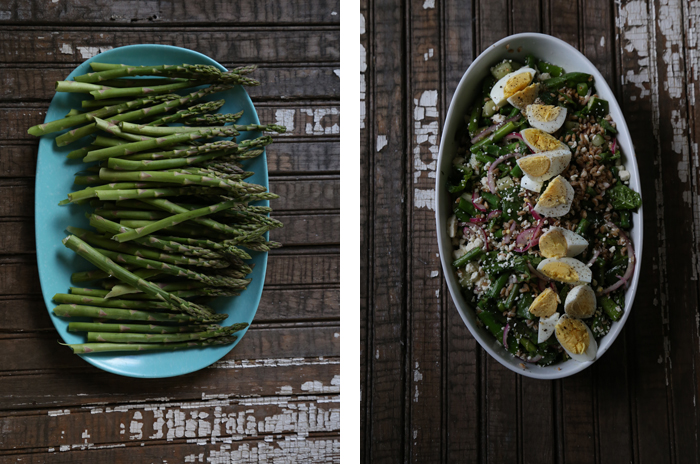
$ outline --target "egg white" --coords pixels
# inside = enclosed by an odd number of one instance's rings
[[[592,361],[596,358],[598,347],[597,343],[593,334],[587,324],[584,323],[584,326],[588,332],[589,336],[589,344],[587,349],[584,353],[580,354],[575,354],[569,351],[564,345],[560,343],[562,347],[572,359],[578,362],[583,362]],[[559,320],[557,324],[563,320],[570,317],[568,315],[564,315]],[[555,338],[556,336],[556,330],[555,332]]]
[[[560,149],[552,151],[535,153],[521,158],[516,161],[521,168],[522,169],[523,160],[539,156],[545,156],[549,159],[550,165],[549,169],[547,170],[545,174],[538,176],[533,176],[523,171],[525,175],[534,181],[539,182],[543,182],[557,176],[567,168],[571,160],[571,151],[568,149]]]
[[[537,271],[543,272],[542,269],[548,264],[554,262],[560,262],[569,266],[578,274],[579,280],[572,282],[567,282],[548,276],[552,279],[561,282],[567,283],[573,285],[590,284],[592,279],[592,271],[586,264],[574,258],[568,257],[561,258],[550,258],[542,260],[537,267]]]
[[[526,175],[523,175],[521,179],[521,187],[528,190],[539,193],[543,186],[543,182],[539,182],[534,180]]]
[[[588,245],[588,243],[581,235],[567,229],[553,226],[543,233],[540,240],[555,230],[561,232],[566,242],[566,257],[573,257],[578,255],[584,251]]]
[[[526,109],[526,113],[529,124],[534,128],[538,129],[550,134],[554,133],[562,127],[566,120],[567,112],[567,108],[563,107],[559,107],[560,111],[556,118],[550,121],[542,120],[541,113],[542,107],[551,106],[554,105],[529,105]]]
[[[536,73],[534,69],[527,67],[523,67],[508,74],[499,80],[493,87],[490,93],[490,96],[495,105],[500,108],[507,103],[507,98],[504,91],[506,85],[510,78],[521,73],[529,73],[530,75],[528,86],[530,85]]]
[[[594,315],[597,303],[595,293],[591,287],[587,284],[577,286],[571,289],[566,298],[565,303],[565,311],[567,315],[576,318],[588,318]],[[573,308],[574,303],[586,306],[583,314],[575,314]]]
[[[562,204],[551,207],[544,206],[539,199],[534,208],[535,211],[539,214],[546,217],[560,217],[566,215],[570,210],[575,195],[575,191],[568,181],[559,175],[566,189],[565,200],[565,204]],[[545,188],[544,194],[547,190]]]
[[[538,326],[538,344],[542,343],[548,340],[555,332],[556,323],[557,323],[561,315],[557,312],[546,318],[540,318]]]

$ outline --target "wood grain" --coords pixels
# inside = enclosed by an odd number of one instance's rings
[[[54,25],[88,25],[99,24],[112,26],[117,25],[142,26],[149,27],[166,24],[184,24],[188,26],[239,23],[259,26],[267,24],[278,25],[310,24],[339,24],[339,0],[314,0],[305,2],[270,4],[249,0],[232,3],[220,0],[209,0],[195,4],[182,0],[165,3],[148,1],[126,2],[71,0],[47,4],[36,2],[15,2],[4,0],[0,5],[4,14],[0,20],[0,24],[28,23]]]

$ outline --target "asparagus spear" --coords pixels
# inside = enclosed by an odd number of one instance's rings
[[[248,324],[242,324],[230,327],[220,327],[216,329],[197,332],[169,333],[162,334],[146,333],[114,332],[87,332],[87,342],[130,343],[176,343],[197,340],[202,340],[229,336],[236,332],[245,328]]]
[[[72,304],[114,308],[129,309],[144,310],[148,311],[155,310],[168,310],[170,306],[166,303],[152,300],[129,300],[109,299],[91,296],[70,294],[66,294],[58,293],[53,296],[53,301],[60,304]]]
[[[282,133],[286,131],[286,127],[273,124],[267,125],[257,125],[253,124],[247,125],[218,126],[210,127],[173,126],[167,126],[157,127],[149,125],[140,125],[122,121],[119,125],[122,131],[139,135],[145,135],[153,137],[159,137],[186,132],[196,132],[204,130],[217,128],[219,129],[232,128],[238,131],[261,131]]]
[[[150,182],[167,183],[189,185],[198,185],[209,187],[240,190],[244,192],[255,193],[265,191],[265,187],[255,184],[251,184],[243,182],[237,182],[200,175],[185,175],[173,172],[153,171],[133,171],[123,172],[102,168],[99,175],[103,181],[114,182]]]
[[[137,321],[160,322],[209,322],[206,317],[188,315],[179,313],[151,312],[128,309],[123,309],[73,304],[61,304],[52,309],[55,315],[61,317],[86,317],[113,320],[126,320]]]
[[[197,347],[206,347],[214,345],[221,345],[232,344],[238,338],[235,336],[221,337],[211,339],[179,343],[159,344],[96,343],[74,344],[63,344],[69,347],[76,354],[85,354],[95,352],[142,351],[153,351],[157,350],[164,351],[172,351]]]
[[[202,318],[208,322],[216,322],[224,319],[228,316],[224,314],[215,314],[208,308],[182,299],[172,295],[153,284],[141,278],[115,263],[110,259],[97,251],[79,238],[71,235],[67,237],[63,240],[63,244],[102,270],[124,282],[150,295],[157,296],[164,301],[170,304],[173,309],[185,312],[195,317]]]
[[[226,102],[223,100],[218,100],[216,101],[206,102],[181,110],[174,114],[157,119],[148,123],[148,125],[153,126],[171,123],[180,121],[183,119],[188,118],[206,113],[216,112]]]
[[[217,326],[195,325],[173,326],[146,324],[123,323],[85,322],[70,322],[68,325],[68,332],[119,332],[163,334],[171,333],[198,332],[206,330],[209,327],[219,327]]]
[[[192,116],[185,119],[182,122],[187,125],[202,126],[217,126],[237,122],[243,114],[243,110],[233,114],[208,114],[196,116]]]

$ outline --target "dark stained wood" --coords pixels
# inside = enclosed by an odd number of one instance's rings
[[[306,2],[274,3],[261,3],[253,0],[241,1],[233,3],[221,0],[212,0],[195,4],[182,0],[165,3],[149,1],[127,2],[114,2],[107,0],[90,1],[74,0],[46,4],[38,1],[18,2],[4,0],[0,5],[4,15],[0,18],[0,24],[28,23],[54,25],[83,25],[102,24],[110,26],[121,25],[152,27],[156,25],[183,24],[190,26],[234,23],[255,25],[312,24],[339,24],[339,0],[314,0]]]
[[[319,0],[275,4],[255,2],[115,2],[78,0],[42,3],[0,0],[0,257],[0,408],[0,462],[340,462],[340,264],[339,245],[340,209],[339,192],[340,152],[339,1]],[[58,338],[40,291],[34,244],[34,186],[38,141],[26,133],[26,128],[43,120],[55,80],[63,79],[74,67],[99,51],[134,43],[157,43],[183,46],[208,55],[229,68],[247,63],[260,65],[254,75],[263,85],[248,90],[262,122],[287,124],[289,130],[266,149],[271,190],[283,196],[271,204],[286,227],[270,234],[285,246],[270,253],[264,290],[254,323],[239,345],[221,360],[198,372],[170,379],[144,380],[115,376],[95,368],[56,343]]]
[[[370,240],[369,261],[377,272],[369,283],[372,294],[368,318],[369,342],[366,348],[371,366],[366,403],[371,418],[365,444],[365,460],[374,463],[402,462],[409,459],[406,449],[408,445],[407,390],[406,382],[411,372],[406,364],[406,283],[407,263],[405,238],[407,230],[406,205],[399,199],[407,193],[406,179],[408,162],[404,158],[408,145],[403,132],[408,125],[402,71],[405,65],[404,38],[405,4],[399,1],[374,2],[374,9],[367,19],[373,32],[368,45],[373,66],[367,73],[372,85],[367,97],[371,105],[372,118],[367,120],[371,157],[372,198]],[[380,135],[386,137],[386,145],[379,149]]]
[[[694,101],[700,93],[697,29],[700,24],[700,11],[693,2],[623,2],[541,0],[516,1],[434,2],[421,0],[409,3],[401,18],[396,11],[393,25],[377,19],[386,17],[385,2],[363,2],[366,28],[360,39],[367,49],[367,69],[363,78],[367,111],[361,132],[362,160],[362,243],[367,249],[361,273],[369,284],[363,298],[367,316],[363,321],[363,371],[365,463],[377,459],[375,433],[393,423],[397,442],[393,459],[381,455],[386,462],[643,463],[698,462],[698,397],[700,350],[698,322],[700,195],[697,141],[700,117]],[[466,330],[442,283],[437,305],[428,296],[433,283],[422,274],[434,256],[434,228],[428,228],[414,189],[432,187],[423,181],[429,159],[416,141],[415,99],[434,86],[438,91],[437,120],[441,125],[458,81],[476,55],[501,37],[524,31],[544,32],[560,38],[578,48],[594,63],[616,94],[630,128],[642,177],[645,223],[640,286],[626,327],[610,350],[590,369],[561,381],[538,381],[516,376],[484,353]],[[404,148],[402,156],[411,165],[394,164],[407,174],[405,188],[396,188],[389,200],[376,194],[378,188],[385,193],[386,161],[377,150],[377,136],[383,134],[384,96],[376,90],[391,78],[405,99],[405,132],[395,129],[388,141]],[[376,263],[379,252],[396,258],[399,240],[405,240],[406,263],[405,300],[390,300],[404,311],[396,314],[374,282],[396,282],[392,268]],[[395,243],[379,245],[375,217],[390,203],[408,205],[400,213],[408,229],[393,227]],[[391,364],[376,363],[373,343],[389,323],[406,351],[394,351]],[[403,410],[393,400],[377,412],[374,398],[387,399],[386,390],[376,391],[373,378],[393,376],[395,397],[403,397]],[[386,61],[388,37],[404,37],[404,60]],[[430,398],[424,398],[424,385],[432,386]],[[437,42],[432,58],[423,54]],[[438,360],[424,370],[424,359]],[[396,371],[403,355],[403,373]]]

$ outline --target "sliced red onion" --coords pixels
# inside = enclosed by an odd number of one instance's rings
[[[530,212],[534,219],[540,221],[542,218],[534,209],[531,205],[530,203],[526,203]]]
[[[611,146],[610,146],[612,154],[614,155],[615,154],[616,146],[616,138],[613,138],[612,143],[611,141]]]
[[[511,140],[515,139],[524,140],[521,134],[517,132],[511,132],[504,137],[504,140]]]
[[[503,335],[502,339],[503,345],[506,349],[508,349],[507,338],[508,332],[509,334],[510,326],[508,322],[504,328]]]
[[[492,194],[496,194],[496,189],[495,182],[493,176],[493,172],[496,167],[502,162],[510,158],[517,156],[520,153],[512,153],[505,155],[498,158],[493,162],[489,168],[487,175],[489,189]]]
[[[529,363],[536,363],[542,359],[544,357],[541,355],[537,355],[528,359],[523,357],[524,358],[519,358],[526,362]]]
[[[557,292],[556,287],[554,283],[555,282],[550,282],[550,286],[552,290],[556,293]]]
[[[502,242],[504,244],[509,244],[511,240],[511,236],[509,235],[505,235],[507,236],[503,237]]]
[[[509,229],[512,233],[514,231],[516,227],[516,223],[514,222],[512,222],[509,228]]]
[[[516,239],[516,243],[519,247],[523,247],[530,243],[534,234],[536,227],[532,227],[532,228],[527,229],[520,233]]]
[[[619,281],[608,287],[603,290],[602,294],[607,294],[619,288],[627,282],[632,276],[634,271],[636,260],[632,242],[622,230],[623,229],[619,229],[619,235],[625,240],[627,248],[628,258],[628,267],[624,275],[620,279]],[[617,227],[610,223],[607,223],[608,228],[612,229],[613,227]]]
[[[488,214],[487,219],[491,219],[495,217],[503,211],[500,210],[493,210]]]
[[[538,285],[540,293],[544,291],[546,286],[546,282],[545,281],[540,279],[538,282]]]
[[[464,230],[465,235],[467,232],[467,228],[469,228],[473,230],[476,230],[478,234],[479,234],[483,241],[483,246],[486,251],[490,250],[489,249],[489,246],[487,237],[485,232],[482,228],[475,224],[471,223],[467,223]]]
[[[516,244],[521,242],[527,238],[527,246],[523,247],[525,245],[520,245],[520,248],[514,248],[513,251],[523,253],[527,251],[531,248],[539,243],[539,235],[542,228],[543,223],[544,222],[540,220],[529,238],[523,234],[527,234],[534,229],[532,228],[528,229],[524,231],[520,234],[516,240]]]
[[[482,205],[477,203],[476,200],[478,197],[476,191],[474,191],[472,195],[472,202],[475,208],[480,211],[482,212],[486,212],[488,210]]]
[[[594,264],[600,254],[600,251],[597,249],[595,249],[592,258],[585,264],[589,267],[592,266],[593,262]]]
[[[480,133],[471,139],[471,143],[474,144],[478,142],[484,138],[489,135],[500,127],[510,122],[516,121],[521,118],[521,114],[517,114],[516,116],[509,118],[505,120],[501,123],[492,125],[485,129]]]
[[[474,224],[478,224],[486,222],[487,219],[485,218],[470,218],[469,221]]]

